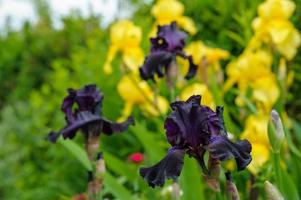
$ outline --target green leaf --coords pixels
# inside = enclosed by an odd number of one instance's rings
[[[145,150],[149,157],[151,162],[157,162],[161,160],[166,153],[166,152],[162,146],[158,144],[158,139],[156,138],[156,134],[146,129],[146,127],[145,123],[141,122],[137,122],[134,127],[131,127],[131,129],[135,135],[139,140],[142,144]],[[156,133],[158,134],[164,134],[162,133]]]
[[[284,191],[283,195],[288,199],[300,200],[300,199],[297,188],[296,187],[296,186],[293,181],[292,177],[285,171],[283,171],[282,178],[282,182],[285,183],[285,186],[283,186],[283,191]]]
[[[202,179],[202,176],[197,162],[193,159],[186,156],[184,163],[184,167],[181,173],[180,179],[180,183],[182,191],[183,191],[183,195],[182,199],[185,200],[196,200],[205,199],[204,196],[204,187]]]
[[[79,161],[88,171],[92,171],[92,166],[90,161],[86,153],[78,144],[71,140],[67,140],[59,139],[59,141],[58,142],[63,146]]]
[[[114,195],[117,199],[124,200],[135,199],[137,198],[133,198],[133,196],[129,190],[127,189],[120,183],[107,171],[106,170],[104,182],[106,191],[108,191]]]
[[[107,152],[104,153],[104,157],[106,164],[106,165],[109,169],[113,171],[119,175],[125,176],[129,181],[133,182],[135,179],[137,175],[137,173],[126,164],[127,163],[123,161],[111,154]]]

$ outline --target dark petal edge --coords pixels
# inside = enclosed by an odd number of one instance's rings
[[[46,137],[44,138],[50,142],[55,143],[59,137],[60,136],[60,132],[56,132],[52,131],[49,133],[48,133]]]
[[[183,149],[179,149],[173,148],[169,150],[167,154],[160,162],[153,166],[148,168],[140,168],[140,175],[148,182],[149,186],[153,187],[158,186],[162,187],[167,179],[171,179],[175,180],[179,177],[184,163],[183,158],[184,160],[185,150]]]
[[[134,125],[135,123],[133,117],[129,117],[126,121],[120,123],[116,123],[108,120],[107,119],[103,119],[103,127],[102,132],[105,134],[110,135],[114,133],[119,133],[124,131],[127,130],[130,125]]]
[[[236,161],[238,171],[245,169],[252,159],[250,153],[252,148],[250,142],[246,140],[241,140],[235,143],[231,142],[226,136],[221,135],[212,138],[207,148],[212,158],[222,161],[229,159],[232,157],[234,157]]]

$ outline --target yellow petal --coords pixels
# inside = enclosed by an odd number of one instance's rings
[[[142,32],[140,28],[137,26],[133,24],[134,23],[128,20],[121,20],[113,24],[110,30],[110,35],[112,44],[118,46],[120,50],[121,49],[130,48],[133,46],[135,47],[140,45],[141,40],[142,36]]]
[[[194,22],[191,18],[184,16],[182,16],[178,18],[177,17],[176,21],[181,28],[182,28],[190,34],[192,35],[196,34],[197,30]]]
[[[265,115],[260,114],[256,115],[250,115],[246,120],[245,128],[241,135],[242,140],[243,139],[247,139],[252,143],[260,143],[266,145],[268,148],[270,145],[267,133],[267,126],[269,118],[269,115]]]
[[[253,92],[253,97],[255,101],[259,104],[258,107],[262,106],[262,107],[266,112],[270,112],[273,106],[277,100],[280,94],[280,93],[276,79],[273,73],[269,76],[267,76],[259,78],[252,84]]]
[[[145,81],[139,81],[138,77],[134,77],[131,75],[127,75],[122,77],[117,86],[117,90],[122,99],[127,102],[131,102],[133,104],[140,104],[146,102],[147,100],[146,98],[152,95],[151,89]]]
[[[289,0],[267,0],[259,6],[258,11],[259,15],[264,18],[275,19],[289,19],[292,15],[295,9],[295,4],[293,1]]]
[[[155,99],[150,100],[154,103],[147,102],[143,104],[140,105],[140,107],[144,114],[148,116],[158,116],[161,114],[159,113],[164,114],[168,111],[169,105],[168,101],[163,97],[161,96],[159,96]]]
[[[251,163],[249,164],[247,168],[251,171],[251,173],[255,175],[259,172],[261,168],[269,159],[270,155],[269,148],[263,144],[259,143],[252,143],[251,141],[252,145],[252,149],[251,153],[252,159]]]
[[[130,102],[125,102],[125,104],[122,112],[122,116],[120,118],[119,117],[117,121],[120,122],[125,121],[131,114],[133,108],[133,104]]]
[[[201,61],[206,54],[206,46],[200,41],[197,41],[190,43],[185,49],[184,51],[189,55],[191,55],[193,59],[193,62],[198,65],[199,65]]]
[[[206,105],[213,109],[215,109],[215,103],[214,103],[212,95],[208,88],[205,84],[195,83],[185,88],[180,94],[180,99],[184,101],[185,101],[190,97],[193,95],[200,95],[202,96],[202,100],[201,100],[203,105]]]
[[[286,39],[281,42],[282,43],[277,44],[276,48],[280,53],[286,57],[286,59],[290,60],[294,58],[297,52],[297,48],[300,46],[301,42],[301,38],[300,34],[297,29],[294,28],[286,38]]]
[[[123,56],[123,60],[129,69],[134,72],[138,72],[139,67],[143,64],[144,58],[144,54],[141,48],[139,47],[135,48],[129,48],[124,51]]]
[[[270,24],[268,27],[269,32],[271,35],[273,43],[277,44],[276,45],[284,41],[293,30],[293,25],[288,21],[276,21],[276,20],[271,23]]]
[[[109,48],[107,57],[103,67],[103,69],[106,75],[107,74],[112,74],[112,68],[111,63],[115,56],[117,52],[117,47],[114,45],[113,45]]]
[[[183,15],[184,11],[184,5],[180,2],[176,0],[158,0],[157,2],[152,8],[151,12],[152,14],[156,19],[159,25],[165,25],[171,23],[171,22],[176,20],[178,17]]]

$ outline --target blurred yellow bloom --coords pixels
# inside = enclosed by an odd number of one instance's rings
[[[186,101],[187,99],[193,95],[201,95],[202,97],[201,102],[202,100],[202,104],[208,106],[213,109],[215,109],[215,104],[211,93],[208,88],[205,84],[197,83],[195,83],[187,87],[181,92],[180,96],[180,100]]]
[[[227,59],[229,56],[229,52],[218,48],[213,48],[206,46],[203,42],[199,41],[195,41],[197,42],[193,42],[186,47],[184,51],[189,55],[192,55],[194,64],[200,65],[203,61],[205,58],[205,62],[209,65],[211,65],[217,63],[221,60],[223,59]]]
[[[122,99],[125,101],[125,104],[122,116],[119,120],[126,119],[132,113],[133,106],[138,105],[145,115],[152,116],[157,116],[161,113],[166,113],[168,109],[169,105],[168,101],[164,97],[160,96],[155,96],[155,95],[149,85],[144,81],[139,80],[138,76],[130,75],[125,75],[119,82],[117,86],[117,90]]]
[[[270,156],[269,147],[268,149],[265,145],[258,143],[252,143],[252,150],[251,155],[252,157],[252,161],[248,167],[251,173],[256,175],[260,170],[260,169],[268,160]]]
[[[224,91],[228,91],[236,83],[241,94],[236,98],[235,103],[239,106],[244,106],[245,102],[242,96],[246,95],[247,89],[252,89],[252,100],[256,103],[257,107],[260,111],[265,113],[269,113],[276,102],[280,94],[280,92],[275,75],[271,72],[272,60],[272,54],[267,51],[263,50],[246,50],[245,52],[227,66],[226,71],[228,78],[224,86]]]
[[[255,38],[265,43],[275,46],[276,50],[284,56],[290,61],[297,53],[297,49],[301,43],[301,37],[298,31],[289,20],[294,11],[295,7],[294,1],[286,0],[268,0],[261,4],[258,9],[259,17],[255,18],[252,24],[253,28],[255,32]]]
[[[267,162],[270,156],[269,147],[270,149],[270,144],[268,139],[267,128],[269,117],[268,115],[264,115],[260,114],[258,115],[251,115],[247,118],[245,128],[241,136],[242,139],[247,139],[251,142],[252,146],[252,151],[251,153],[252,157],[252,161],[248,168],[253,174],[257,174],[259,171],[261,166],[266,162]]]
[[[238,87],[241,92],[244,93],[251,83],[257,80],[258,78],[270,75],[271,71],[272,60],[272,56],[269,52],[262,50],[258,50],[256,51],[246,51],[235,60],[227,65],[226,70],[228,76],[228,80],[226,82],[224,87],[224,91],[228,91],[236,82],[238,85]]]
[[[196,33],[196,28],[194,23],[192,19],[183,15],[184,13],[184,9],[185,9],[183,4],[177,0],[158,0],[151,10],[152,15],[156,18],[156,21],[155,26],[152,31],[151,35],[155,35],[156,26],[159,25],[165,25],[169,24],[174,21],[176,21],[179,26],[192,35]]]
[[[268,76],[265,76],[257,79],[255,82],[251,83],[251,86],[253,90],[253,98],[256,103],[258,108],[266,113],[269,113],[272,109],[273,106],[276,102],[280,94],[279,88],[275,77],[272,73]]]
[[[112,25],[110,32],[111,45],[108,52],[107,58],[104,65],[104,72],[108,74],[112,74],[112,68],[111,63],[119,51],[121,53],[124,64],[131,70],[137,72],[139,67],[143,62],[144,58],[144,54],[140,46],[142,36],[142,32],[139,27],[134,25],[132,21],[126,20],[121,20]]]
[[[265,2],[261,4],[258,8],[258,12],[259,16],[263,18],[276,19],[289,19],[292,15],[296,7],[293,1],[289,0],[266,0]]]

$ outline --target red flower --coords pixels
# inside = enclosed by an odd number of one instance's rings
[[[144,159],[144,155],[141,153],[134,153],[130,155],[129,156],[130,161],[131,161],[136,164],[140,164]]]

